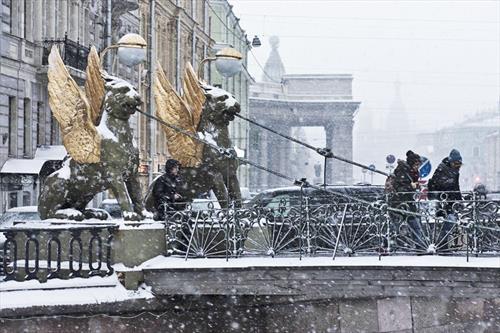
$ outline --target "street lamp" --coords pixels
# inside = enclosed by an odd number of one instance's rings
[[[128,66],[133,66],[138,64],[144,61],[146,57],[146,42],[139,34],[130,33],[121,37],[117,44],[111,45],[105,48],[100,54],[101,62],[108,51],[112,49],[118,49],[117,53],[119,58],[122,63]]]
[[[241,71],[242,65],[242,54],[235,49],[230,47],[227,47],[220,50],[216,53],[214,57],[208,57],[202,60],[199,65],[198,70],[198,77],[201,78],[201,74],[203,66],[207,62],[215,61],[215,66],[217,70],[222,76],[227,77],[231,77]]]

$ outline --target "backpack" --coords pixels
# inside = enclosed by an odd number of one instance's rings
[[[384,193],[387,194],[392,194],[396,192],[394,185],[395,181],[395,177],[394,174],[390,174],[386,179],[384,187]]]

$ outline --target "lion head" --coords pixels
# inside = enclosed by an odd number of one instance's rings
[[[140,96],[136,89],[131,84],[124,80],[113,76],[105,76],[105,87],[106,91],[104,105],[105,110],[110,116],[121,119],[126,120],[139,109],[142,103]]]
[[[203,114],[206,119],[217,126],[228,126],[230,122],[234,120],[236,114],[240,112],[240,105],[234,97],[228,92],[222,89],[206,85],[203,88],[205,92],[206,100]]]

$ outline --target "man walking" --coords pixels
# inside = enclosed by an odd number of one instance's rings
[[[459,151],[456,149],[452,149],[448,157],[444,158],[434,173],[428,184],[428,188],[432,198],[435,198],[443,202],[441,210],[435,215],[446,218],[440,231],[437,243],[438,247],[449,249],[448,237],[451,233],[453,226],[457,220],[457,216],[453,211],[453,205],[458,201],[462,200],[459,183],[460,169],[462,165],[462,158]]]
[[[393,194],[390,195],[389,200],[390,207],[396,208],[410,212],[415,213],[417,212],[417,205],[415,201],[415,192],[419,185],[418,181],[419,177],[419,169],[421,165],[421,159],[419,155],[410,150],[406,154],[406,160],[398,160],[398,165],[394,171],[392,187],[393,187]],[[402,218],[406,219],[409,228],[410,236],[413,240],[415,246],[419,244],[422,245],[422,230],[420,220],[417,216],[410,214],[406,216],[402,216],[398,213],[392,215],[396,221]]]

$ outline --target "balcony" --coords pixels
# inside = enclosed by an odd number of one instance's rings
[[[90,51],[90,47],[87,47],[79,43],[79,41],[75,41],[68,39],[67,34],[64,39],[47,39],[43,40],[43,46],[42,65],[48,65],[48,57],[50,53],[51,49],[54,44],[58,45],[61,56],[66,66],[71,67],[74,69],[85,72],[87,65],[87,58]]]

